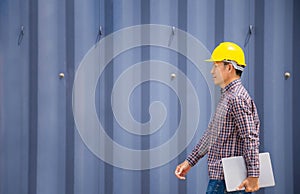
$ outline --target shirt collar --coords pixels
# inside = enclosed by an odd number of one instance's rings
[[[228,85],[221,89],[221,93],[223,94],[224,93],[230,89],[233,88],[238,85],[241,84],[241,79],[236,79],[238,80],[235,80],[228,84]]]

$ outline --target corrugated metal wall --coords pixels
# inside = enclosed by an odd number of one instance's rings
[[[198,58],[209,56],[209,52],[221,41],[234,41],[244,47],[248,65],[242,79],[257,104],[262,125],[261,132],[261,151],[269,151],[272,158],[276,184],[273,188],[263,189],[257,193],[294,193],[299,175],[299,161],[297,141],[299,136],[298,101],[299,95],[297,69],[300,27],[297,22],[299,3],[295,0],[229,0],[225,1],[197,0],[93,0],[89,1],[69,0],[0,0],[0,194],[54,194],[82,194],[173,193],[204,193],[208,179],[205,159],[192,169],[186,181],[180,181],[173,175],[176,165],[184,160],[204,131],[210,118],[211,111],[219,94],[219,89],[210,86],[203,63],[195,64]],[[125,151],[121,159],[115,147],[110,147],[109,140],[97,141],[97,133],[90,133],[89,142],[85,141],[83,132],[78,128],[78,118],[74,118],[73,105],[87,127],[92,120],[89,116],[89,109],[77,102],[83,102],[89,105],[88,94],[91,79],[96,79],[93,102],[97,117],[108,137],[119,145],[138,152],[145,152],[138,161],[134,161]],[[199,105],[195,108],[200,114],[196,132],[189,143],[189,132],[180,133],[188,146],[182,152],[180,136],[175,146],[170,144],[169,149],[154,155],[154,148],[164,145],[182,129],[188,130],[194,113],[188,107],[194,93],[188,88],[190,83],[195,89]],[[154,133],[133,134],[130,127],[124,127],[118,121],[123,118],[131,125],[150,122],[147,130],[151,130],[156,123],[151,120],[149,110],[155,101],[164,104],[163,108],[167,113],[165,120]],[[118,90],[119,94],[127,94],[126,86],[133,83],[136,78],[140,83],[131,92],[128,101],[123,102],[129,107],[130,117],[126,111],[113,111],[113,107],[119,105],[110,96],[119,78],[141,65],[137,73],[129,74]],[[85,65],[88,60],[94,65],[90,71],[85,71],[78,91],[73,94],[73,85],[80,68]],[[141,30],[142,34],[122,34],[125,29],[144,24],[155,24],[146,31]],[[138,44],[129,49],[111,56],[114,52],[140,37]],[[88,142],[103,145],[103,154],[92,149]],[[100,49],[109,36],[113,37],[111,44],[104,45],[105,51]],[[199,56],[194,54],[199,51],[189,50],[192,45],[200,46]],[[106,66],[97,66],[101,61],[111,58]],[[129,161],[129,168],[122,167],[122,159]],[[284,72],[290,72],[292,76],[286,80],[284,76]],[[189,43],[190,34],[198,40]],[[165,158],[164,162],[159,162],[154,168],[150,165]],[[174,159],[170,156],[173,150],[178,152]],[[123,38],[117,39],[117,32],[121,32]],[[174,83],[182,76],[189,78]],[[249,26],[253,26],[254,30],[249,35]],[[170,72],[175,73],[178,77],[170,77]],[[140,62],[151,60],[150,65]],[[184,39],[177,38],[182,32]],[[151,42],[152,46],[142,44]],[[169,44],[162,47],[164,41]],[[101,36],[98,32],[101,25]]]

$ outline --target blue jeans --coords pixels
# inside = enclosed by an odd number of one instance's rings
[[[244,191],[227,192],[226,189],[225,181],[223,180],[209,180],[208,186],[207,189],[206,194],[223,194],[225,193],[232,194],[230,193],[235,194],[252,194]]]

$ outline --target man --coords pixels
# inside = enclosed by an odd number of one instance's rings
[[[258,176],[259,178],[259,127],[260,123],[255,104],[242,84],[240,78],[246,64],[243,50],[236,44],[232,42],[223,42],[215,48],[211,56],[207,61],[213,62],[213,66],[211,72],[215,84],[221,87],[221,96],[213,118],[210,122],[208,128],[199,142],[194,148],[192,152],[183,163],[179,164],[175,171],[175,175],[180,179],[184,180],[185,176],[194,165],[204,156],[208,153],[208,159],[209,183],[207,189],[207,193],[226,193],[226,189],[221,159],[234,156],[243,156],[245,160],[247,169],[247,177],[240,185],[235,193],[253,192],[259,190]],[[245,187],[245,191],[241,190]]]

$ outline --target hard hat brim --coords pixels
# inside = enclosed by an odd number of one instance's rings
[[[211,59],[207,59],[203,61],[210,62],[215,62],[217,60]]]
[[[224,61],[224,59],[222,60],[216,60],[211,58],[209,59],[203,60],[206,62],[211,62]],[[246,64],[237,64],[241,66],[246,67]]]

